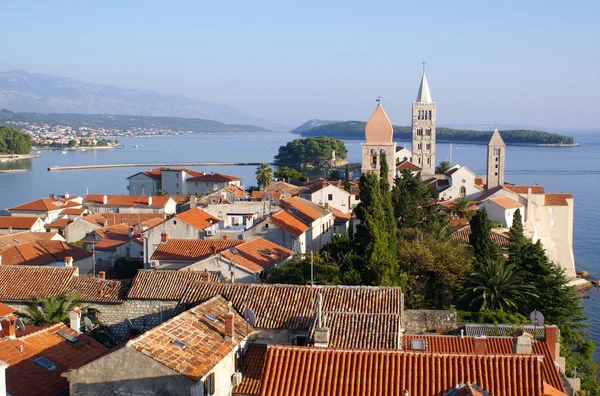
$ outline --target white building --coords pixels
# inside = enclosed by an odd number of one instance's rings
[[[344,213],[350,213],[352,206],[353,198],[350,193],[342,188],[332,184],[326,182],[322,183],[315,183],[307,190],[299,195],[299,196],[316,204],[325,207],[330,206],[334,207]]]
[[[309,227],[306,233],[306,250],[319,251],[325,245],[332,240],[334,233],[334,224],[333,213],[329,210],[302,198],[296,197],[290,197],[282,200],[280,206],[288,213]]]
[[[176,201],[172,198],[168,196],[154,196],[112,195],[88,194],[83,200],[83,205],[92,213],[149,213],[170,215],[176,213],[177,205]]]
[[[245,239],[251,239],[258,236],[284,247],[296,253],[305,253],[307,245],[307,234],[309,226],[283,209],[278,212],[274,213],[263,220],[257,223],[251,228],[244,232]]]
[[[525,205],[519,201],[507,196],[502,197],[489,198],[478,205],[479,209],[486,209],[490,220],[500,223],[506,228],[510,228],[513,222],[513,218],[516,211],[520,211],[523,219],[526,212],[524,211]]]
[[[444,174],[444,178],[447,182],[447,185],[439,190],[439,200],[453,200],[462,197],[473,199],[482,194],[484,190],[482,186],[478,185],[476,181],[477,176],[468,167],[456,164]]]

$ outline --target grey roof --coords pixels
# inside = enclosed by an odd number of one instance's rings
[[[494,131],[488,144],[490,146],[496,146],[505,147],[505,144],[497,128]]]
[[[513,336],[518,330],[523,330],[535,336],[536,339],[543,339],[545,336],[545,330],[544,326],[539,326],[516,324],[494,324],[472,323],[467,323],[464,325],[466,336]]]
[[[424,72],[422,78],[421,82],[416,100],[416,102],[425,103],[432,103],[432,100],[428,84],[425,73]]]

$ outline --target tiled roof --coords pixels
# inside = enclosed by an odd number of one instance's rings
[[[253,329],[241,316],[234,312],[234,327],[236,336],[233,340],[225,337],[225,325],[223,321],[225,316],[228,312],[228,302],[220,295],[215,297],[185,312],[150,330],[139,337],[129,342],[128,346],[174,371],[194,381],[198,381],[211,372],[213,368],[225,358]],[[185,344],[185,349],[173,344],[174,339]],[[206,314],[216,317],[217,321],[211,320]]]
[[[40,240],[30,242],[16,245],[1,252],[2,260],[2,265],[10,266],[11,265],[43,265],[52,264],[56,262],[62,262],[67,257],[72,257],[76,261],[92,256],[92,253],[80,248],[70,245],[63,241],[56,241],[52,240],[48,241]]]
[[[193,182],[197,181],[208,182],[221,182],[236,181],[240,181],[243,179],[238,177],[224,174],[216,173],[209,174],[201,174],[197,176],[187,179],[187,181],[191,181]]]
[[[106,206],[115,206],[138,207],[142,206],[153,207],[164,207],[171,198],[168,196],[152,196],[152,205],[148,205],[149,196],[141,195],[136,196],[132,195],[107,195],[107,202]],[[89,194],[83,200],[84,204],[90,204],[103,205],[103,199],[104,195],[100,194]]]
[[[483,180],[483,178],[481,177],[475,177],[474,182],[475,185],[482,186],[484,185]]]
[[[215,249],[216,253],[220,252],[231,247],[241,244],[244,241],[236,240],[203,240],[181,239],[170,239],[165,243],[160,243],[152,255],[151,260],[162,261],[177,261],[196,262],[212,256],[211,249]]]
[[[568,204],[567,199],[573,199],[573,198],[572,194],[564,193],[553,193],[551,194],[545,194],[545,205],[548,206],[567,206]]]
[[[303,188],[283,181],[280,181],[273,183],[266,188],[266,191],[270,192],[274,192],[275,191],[287,194],[292,195],[298,194]]]
[[[5,235],[0,235],[0,253],[15,246],[33,241],[47,241],[51,240],[56,237],[57,237],[58,233],[38,232],[25,231],[21,232]],[[61,236],[59,240],[64,240]]]
[[[471,233],[471,229],[470,225],[467,225],[457,230],[456,230],[452,236],[452,240],[453,239],[469,243],[469,237]],[[501,246],[507,245],[509,240],[508,236],[492,229],[490,233],[490,236],[493,242],[498,245]]]
[[[283,197],[281,192],[273,191],[255,191],[257,190],[251,192],[251,199],[254,200],[258,200],[260,201],[265,200],[265,194],[268,194],[269,198],[269,200],[279,200]]]
[[[69,224],[73,221],[72,220],[65,218],[60,218],[51,223],[47,223],[45,224],[45,228],[52,228],[63,229]]]
[[[422,168],[414,164],[409,161],[402,161],[396,166],[396,170],[402,170],[407,169],[411,171],[420,171],[423,169]]]
[[[273,214],[269,217],[271,222],[290,234],[295,237],[298,237],[308,230],[309,226],[304,223],[290,214],[283,210]]]
[[[186,271],[164,270],[138,270],[128,294],[129,299],[171,300],[180,300],[184,293],[188,288],[191,283],[201,282],[206,275],[203,275],[204,271]],[[210,276],[210,282],[219,282],[223,279],[220,270],[213,272],[209,272]]]
[[[496,198],[490,198],[490,201],[505,209],[514,209],[518,208],[525,207],[523,204],[509,197],[498,197]]]
[[[334,219],[334,223],[342,224],[345,223],[350,220],[351,216],[351,214],[349,213],[345,213],[341,211],[330,205],[329,204],[329,209],[333,214]]]
[[[27,230],[32,228],[39,219],[35,217],[27,217],[5,216],[0,216],[0,229],[4,229],[11,228],[14,230]]]
[[[334,182],[328,181],[323,180],[323,181],[309,183],[309,189],[301,193],[304,194],[312,194],[317,192],[329,186],[332,186],[341,190],[346,194],[350,194],[345,190],[344,190],[342,186],[339,185],[339,180],[338,182]]]
[[[1,359],[10,365],[6,370],[6,391],[13,396],[53,396],[68,393],[69,387],[68,379],[61,375],[69,370],[78,368],[108,353],[107,348],[84,334],[78,334],[61,323],[15,339],[0,339],[0,353]],[[38,357],[42,357],[51,361],[57,367],[51,371],[39,366],[33,361]],[[74,344],[57,335],[57,331],[63,331],[78,338],[78,342]],[[18,348],[22,344],[22,352]]]
[[[128,224],[129,226],[142,225],[148,225],[147,222],[155,219],[164,220],[165,216],[164,214],[154,214],[138,213],[134,214],[118,213],[97,213],[84,216],[82,219],[100,227],[104,227],[105,220],[108,226],[113,226],[119,224]]]
[[[69,208],[62,211],[61,210],[61,215],[81,215],[88,209],[82,208]]]
[[[220,222],[221,220],[198,208],[192,208],[192,209],[176,215],[175,218],[178,219],[199,230],[203,230],[211,226]]]
[[[131,281],[119,281],[107,280],[90,277],[79,276],[77,277],[73,277],[69,282],[65,290],[68,294],[78,294],[80,300],[86,302],[121,303],[125,302]]]
[[[229,260],[233,260],[233,263],[254,272],[258,272],[292,256],[294,252],[273,242],[268,241],[261,237],[257,237],[249,241],[246,241],[236,246],[238,254],[234,254],[227,249],[220,252],[219,255],[224,257]]]
[[[314,203],[305,199],[297,197],[289,197],[284,199],[280,201],[280,206],[295,217],[298,217],[305,221],[312,223],[312,222],[329,213],[329,211]]]
[[[411,340],[416,339],[425,340],[427,344],[426,353],[459,354],[474,354],[473,337],[439,336],[410,335],[402,337],[403,350],[411,350]],[[558,371],[555,366],[547,344],[542,341],[538,341],[532,343],[532,355],[543,356],[542,365],[542,379],[557,389],[564,390]],[[486,337],[486,355],[509,355],[513,354],[514,337]]]
[[[534,194],[543,194],[545,193],[544,188],[543,186],[537,185],[530,186],[524,185],[515,185],[506,183],[502,186],[506,189],[518,194],[527,194],[529,189],[531,189],[533,195]]]
[[[541,358],[537,356],[512,355],[508,356],[487,356],[432,354],[397,351],[383,351],[331,349],[281,346],[268,346],[260,395],[276,396],[281,395],[291,396],[308,394],[317,396],[334,394],[339,395],[364,394],[383,395],[401,395],[403,390],[407,390],[411,396],[438,396],[458,384],[467,382],[475,383],[490,394],[508,396],[541,396],[543,387]]]
[[[0,317],[13,313],[15,310],[8,306],[0,302]]]
[[[371,313],[324,312],[323,317],[324,325],[330,330],[329,347],[334,348],[371,349],[401,349],[401,317],[400,313],[383,313],[379,314]],[[317,322],[316,316],[309,333],[312,338],[315,327]]]
[[[267,349],[267,345],[255,344],[250,344],[245,354],[241,368],[242,378],[242,382],[237,386],[232,389],[232,394],[247,395],[257,395],[260,391],[266,353]]]
[[[52,198],[47,197],[31,201],[27,203],[10,208],[11,211],[50,211],[63,209],[77,207],[81,207],[81,204],[71,201],[60,200]]]
[[[228,184],[227,186],[210,194],[211,197],[221,197],[224,195],[228,196],[229,198],[233,198],[239,200],[249,197],[249,193],[243,189],[232,184]]]
[[[243,312],[247,308],[252,309],[256,316],[256,323],[255,327],[273,329],[298,329],[309,330],[315,313],[317,293],[321,294],[323,298],[323,310],[335,312],[389,313],[400,314],[402,307],[402,293],[400,288],[394,287],[342,286],[315,286],[229,283],[192,283],[181,298],[177,312],[220,294],[232,303],[239,312]]]

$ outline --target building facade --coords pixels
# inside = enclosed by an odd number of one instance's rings
[[[422,175],[432,175],[435,173],[436,137],[436,103],[432,101],[430,92],[425,72],[423,72],[422,78],[418,93],[416,100],[412,105],[412,158],[411,162],[422,168]]]
[[[385,153],[388,165],[388,182],[393,185],[395,170],[395,163],[396,143],[393,142],[393,126],[379,101],[373,114],[367,123],[365,129],[365,143],[362,143],[362,173],[375,173],[379,174],[380,170],[382,154]]]

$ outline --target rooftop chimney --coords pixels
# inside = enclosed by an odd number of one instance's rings
[[[329,329],[324,325],[322,315],[322,296],[319,292],[317,295],[317,323],[314,331],[313,340],[315,347],[328,347],[329,343]]]
[[[513,343],[513,353],[516,354],[531,355],[532,351],[532,336],[524,332],[523,334],[514,338]]]
[[[197,197],[195,195],[191,195],[193,196],[190,196],[190,208],[195,208],[197,205]]]
[[[152,196],[148,196],[148,206],[152,206]]]
[[[5,372],[9,365],[5,362],[0,360],[0,395],[5,395],[7,394],[6,385],[6,376]]]
[[[210,280],[210,273],[209,273],[206,268],[200,275],[200,280],[203,282],[209,282]]]
[[[228,240],[228,234],[227,236],[226,234],[222,236],[223,241],[224,240]]]
[[[210,245],[209,250],[211,255],[212,253],[212,255],[216,254],[216,250],[217,250],[215,245]]]
[[[128,237],[131,238],[133,237],[134,232],[133,227],[128,227]]]
[[[229,302],[228,307],[229,307],[229,311],[228,313],[224,315],[223,320],[225,325],[225,329],[224,331],[226,339],[231,340],[229,341],[234,341],[235,337],[235,336],[234,314],[232,310],[231,302]]]
[[[167,243],[168,239],[168,233],[165,231],[164,230],[161,234],[161,243]]]
[[[103,205],[107,205],[108,198],[107,195],[104,195],[103,198]]]
[[[100,279],[104,279],[102,280],[106,279],[106,272],[104,271],[99,271],[98,274],[98,278]]]
[[[74,331],[78,333],[80,333],[81,323],[81,316],[82,312],[78,307],[74,307],[70,312],[69,314],[70,318],[70,328]]]
[[[70,197],[70,196],[69,192],[65,192],[64,197],[64,198],[68,200]]]
[[[108,219],[106,218],[104,218],[103,223],[103,227],[107,227],[108,225]]]
[[[475,355],[486,355],[487,353],[487,341],[486,336],[475,336],[473,339],[473,351]]]
[[[66,256],[64,259],[65,267],[73,267],[73,257],[69,256]]]
[[[4,337],[7,337],[11,339],[15,339],[16,337],[16,322],[17,318],[14,314],[10,314],[5,316],[0,320],[0,323],[2,331]]]
[[[556,325],[547,326],[545,328],[545,341],[548,346],[551,355],[553,360],[556,362],[560,354],[560,345],[558,342],[560,330]]]
[[[8,234],[12,234],[12,228],[10,225],[8,228]]]

